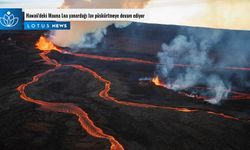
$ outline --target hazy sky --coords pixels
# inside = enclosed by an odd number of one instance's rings
[[[16,8],[55,8],[59,6],[63,3],[63,0],[0,0],[0,7],[3,8],[3,7],[6,8],[10,7],[13,8],[13,7]]]
[[[234,29],[246,30],[250,30],[250,17],[249,13],[250,7],[250,0],[151,0],[146,7],[150,13],[151,19],[146,22],[149,23],[172,24],[181,25],[196,26],[217,28]],[[11,8],[13,7],[18,8],[56,8],[62,6],[64,0],[0,0],[0,7]],[[143,0],[92,0],[82,0],[82,2],[79,0],[67,0],[67,4],[72,4],[70,8],[85,8],[85,6],[90,6],[94,9],[96,4],[99,8],[103,5],[105,9],[110,3],[111,7],[114,3],[125,2],[129,4],[133,4],[137,1],[145,1]],[[82,7],[79,7],[79,4],[87,4]]]

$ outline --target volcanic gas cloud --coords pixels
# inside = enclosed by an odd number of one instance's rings
[[[195,86],[203,85],[213,90],[199,92],[200,95],[209,95],[210,98],[206,99],[209,102],[213,104],[218,104],[223,99],[227,98],[229,92],[232,86],[238,85],[246,88],[249,87],[246,72],[238,70],[233,72],[231,71],[221,71],[225,69],[234,69],[230,66],[247,66],[249,65],[248,61],[250,54],[249,50],[244,45],[249,45],[244,33],[239,32],[235,34],[230,34],[223,30],[186,28],[182,28],[177,36],[169,43],[163,43],[161,51],[158,53],[159,63],[157,66],[156,73],[168,86],[170,88],[177,91],[187,90]],[[176,69],[175,64],[180,64],[186,64],[190,66],[182,69]],[[237,82],[232,79],[239,78]],[[241,59],[235,59],[235,57],[239,58]]]
[[[130,23],[124,22],[112,22],[104,21],[102,22],[72,22],[71,25],[71,30],[65,31],[55,31],[51,32],[51,36],[50,37],[53,42],[58,45],[65,47],[75,47],[73,48],[82,47],[95,47],[96,44],[100,42],[103,37],[106,33],[106,28],[111,25],[114,24],[119,27],[124,27],[128,25]],[[149,0],[92,0],[88,1],[78,0],[65,0],[62,6],[60,7],[65,9],[68,8],[142,8],[147,4]]]

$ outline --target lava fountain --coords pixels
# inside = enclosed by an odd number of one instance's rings
[[[48,51],[55,50],[59,50],[59,48],[57,47],[50,41],[45,37],[43,36],[41,36],[38,41],[35,45],[36,48],[42,51]]]
[[[166,84],[162,81],[161,81],[159,76],[155,76],[157,77],[152,78],[151,82],[157,86],[164,87],[164,88],[168,88]]]

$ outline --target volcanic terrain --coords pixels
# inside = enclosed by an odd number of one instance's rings
[[[241,91],[233,91],[227,100],[220,105],[212,105],[196,97],[191,97],[184,93],[179,93],[169,89],[160,83],[161,81],[151,80],[155,75],[155,69],[158,61],[156,56],[163,42],[169,41],[174,38],[179,27],[154,25],[133,24],[127,28],[123,29],[108,28],[108,33],[101,43],[95,49],[73,49],[57,47],[46,38],[42,32],[1,32],[0,59],[1,64],[0,89],[0,120],[0,149],[5,150],[55,150],[59,149],[66,150],[100,150],[104,149],[111,150],[189,150],[212,149],[217,150],[232,149],[237,150],[250,148],[250,94],[248,88]],[[249,71],[248,68],[227,68],[226,71]],[[188,66],[177,64],[180,69]],[[140,79],[146,77],[151,79],[141,81]]]

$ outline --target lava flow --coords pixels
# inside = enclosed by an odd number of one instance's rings
[[[112,136],[104,133],[103,130],[96,126],[85,111],[79,107],[71,103],[56,103],[41,101],[43,100],[33,99],[26,95],[25,89],[29,86],[39,81],[43,77],[48,74],[57,70],[60,68],[65,66],[74,68],[83,72],[87,72],[91,74],[94,78],[103,83],[104,83],[104,87],[102,91],[100,91],[99,96],[106,100],[119,104],[119,105],[130,106],[145,108],[155,108],[171,110],[182,112],[190,113],[191,112],[196,112],[200,110],[196,109],[184,108],[175,107],[161,106],[149,104],[139,103],[120,100],[113,97],[108,94],[111,89],[111,81],[104,78],[96,72],[92,70],[81,65],[77,65],[73,64],[63,65],[56,61],[57,60],[52,59],[47,56],[53,49],[63,54],[69,54],[78,57],[83,57],[107,61],[128,61],[136,63],[155,64],[155,63],[148,61],[132,58],[116,58],[112,57],[100,56],[85,54],[78,54],[62,50],[57,47],[51,42],[42,36],[37,43],[36,46],[37,49],[41,50],[40,56],[45,62],[47,64],[54,66],[54,68],[48,70],[33,77],[32,81],[20,85],[17,89],[20,94],[20,98],[28,102],[34,103],[39,105],[43,108],[55,112],[59,112],[71,114],[76,115],[83,129],[90,135],[97,138],[101,138],[109,140],[111,144],[110,150],[124,150],[123,146]],[[205,110],[201,110],[213,115],[219,116],[227,119],[240,120],[240,119],[232,116],[221,113],[214,112]],[[153,80],[154,83],[159,86],[168,87],[162,83],[158,77]]]
[[[92,59],[107,61],[124,61],[136,63],[149,64],[157,64],[158,62],[151,61],[147,60],[145,60],[134,58],[118,57],[112,57],[96,55],[81,53],[76,53],[64,50],[57,49],[57,51],[62,52],[60,53],[72,55],[78,57],[82,57]],[[224,67],[219,69],[231,70],[248,71],[250,71],[250,68],[236,67]],[[194,66],[186,64],[174,64],[175,67],[179,67],[183,68],[190,67],[196,68],[200,68],[200,66]]]
[[[100,60],[107,61],[126,61],[136,63],[152,64],[156,64],[156,62],[145,60],[138,59],[134,58],[130,58],[114,57],[103,56],[95,55],[87,54],[79,53],[81,54],[77,53],[75,53],[68,51],[64,50],[60,50],[58,51],[64,54],[67,54],[72,55],[78,57],[83,57],[87,58]]]
[[[156,105],[141,103],[132,102],[121,100],[119,100],[109,95],[109,91],[111,90],[111,83],[109,80],[105,79],[94,71],[88,68],[84,67],[80,65],[64,65],[66,66],[75,68],[81,71],[85,71],[90,73],[92,75],[98,80],[106,84],[105,85],[104,89],[99,93],[99,96],[108,101],[110,101],[116,103],[120,105],[137,107],[144,108],[151,108],[162,109],[171,110],[175,111],[188,113],[200,111],[203,111],[209,114],[219,116],[228,119],[240,121],[241,119],[238,118],[233,116],[229,115],[223,113],[213,112],[209,110],[201,110],[188,108],[178,107],[160,106]],[[241,121],[245,121],[249,122],[249,120],[243,120]]]
[[[109,140],[111,144],[110,150],[124,150],[123,146],[112,136],[104,133],[103,130],[96,126],[95,125],[93,121],[89,118],[88,114],[79,107],[73,104],[69,103],[55,103],[47,102],[40,100],[33,99],[26,95],[25,89],[30,85],[39,81],[39,79],[52,72],[57,70],[63,66],[55,60],[49,58],[47,55],[51,50],[58,50],[53,44],[44,37],[41,37],[39,41],[36,45],[38,49],[39,49],[43,52],[42,53],[40,53],[41,58],[48,64],[56,66],[55,67],[44,72],[34,76],[32,80],[33,81],[27,82],[29,83],[22,84],[18,87],[17,88],[20,94],[20,98],[28,102],[34,103],[39,105],[44,109],[46,109],[55,112],[59,112],[71,114],[76,115],[83,129],[89,134],[94,137],[99,138],[103,138]]]
[[[226,99],[241,100],[249,100],[250,98],[250,94],[246,93],[238,92],[229,90],[225,90],[225,92],[231,93],[231,96]],[[151,81],[154,85],[168,89],[171,89],[171,86],[167,84],[166,84],[162,81],[161,80],[159,76],[156,76],[152,78]],[[194,98],[200,100],[210,99],[209,98],[208,96],[196,95],[190,94],[186,92],[182,91],[181,92],[177,92],[180,94],[185,96]],[[213,90],[212,88],[199,86],[194,86],[190,88],[192,88],[198,90],[196,89],[201,90]],[[181,85],[174,85],[177,86],[181,87]]]
[[[107,61],[124,61],[136,63],[149,64],[158,64],[158,62],[146,60],[139,59],[135,58],[117,57],[112,57],[96,55],[81,53],[76,53],[64,50],[59,49],[55,49],[61,53],[66,54],[72,55],[78,57],[82,57],[92,59]],[[216,68],[219,69],[231,70],[246,71],[250,71],[250,68],[242,67],[224,67],[220,68]],[[201,66],[197,66],[186,64],[174,64],[175,67],[186,68],[186,67],[201,68]]]
[[[114,102],[121,105],[130,106],[146,108],[156,108],[172,110],[183,112],[194,112],[198,110],[194,109],[191,109],[178,107],[174,107],[160,106],[148,104],[132,102],[121,100],[119,100],[109,95],[109,91],[111,90],[111,82],[109,80],[105,79],[100,75],[98,74],[94,71],[81,65],[66,65],[64,66],[72,67],[81,71],[90,73],[92,75],[98,80],[104,83],[105,85],[104,89],[99,93],[99,96],[106,100],[113,102]]]

